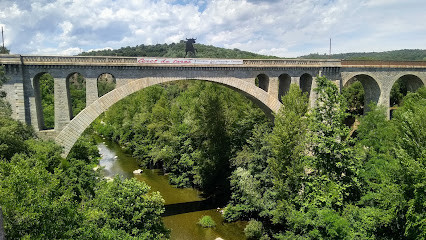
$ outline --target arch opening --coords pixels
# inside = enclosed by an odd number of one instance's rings
[[[142,78],[130,82],[115,89],[101,97],[88,106],[77,116],[60,132],[55,139],[56,142],[64,147],[64,158],[68,154],[74,144],[83,132],[97,117],[111,106],[128,95],[150,86],[174,81],[187,80],[182,78]],[[241,79],[233,78],[193,78],[190,80],[198,80],[218,83],[242,92],[250,98],[255,100],[259,105],[261,109],[267,109],[271,112],[277,112],[282,104],[275,98],[269,95],[264,91]]]
[[[84,109],[86,106],[86,80],[80,73],[74,72],[76,73],[72,73],[67,77],[67,81],[69,85],[69,93],[71,104],[70,102],[72,113],[70,117],[71,119]]]
[[[108,93],[116,88],[116,79],[112,74],[108,73],[104,73],[100,75],[99,75],[97,79],[97,85],[98,93],[98,97],[102,97],[104,95]]]
[[[50,73],[43,72],[36,75],[33,80],[34,82],[34,89],[36,105],[38,121],[38,126],[40,130],[45,130],[54,129],[55,125],[54,98],[54,79]]]
[[[255,80],[255,85],[266,92],[268,92],[269,84],[269,77],[265,74],[258,74]]]
[[[378,104],[381,92],[380,88],[378,84],[374,78],[368,75],[364,74],[360,74],[354,76],[348,80],[344,86],[343,93],[349,102],[349,107],[352,112],[357,115],[361,115],[368,111],[368,105],[372,102]]]
[[[308,93],[308,97],[310,95],[312,86],[312,82],[313,78],[310,74],[306,73],[304,73],[300,78],[300,88],[302,91],[302,93]]]
[[[281,103],[282,101],[282,96],[284,96],[289,90],[291,82],[291,77],[287,74],[281,74],[279,77],[279,81],[278,98]]]
[[[425,85],[419,77],[409,74],[407,75],[401,76],[393,85],[390,94],[390,107],[395,107],[399,105],[401,105],[403,99],[408,93],[409,92],[414,92],[418,89]]]

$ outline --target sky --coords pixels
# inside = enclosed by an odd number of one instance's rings
[[[0,24],[4,29],[5,46],[14,54],[55,55],[75,55],[83,51],[106,49],[116,49],[128,46],[159,44],[178,42],[187,38],[197,38],[197,43],[232,49],[236,48],[261,54],[283,57],[295,57],[312,53],[324,54],[329,52],[330,37],[332,42],[331,53],[383,51],[403,49],[426,49],[426,0],[244,0],[75,0],[0,0]]]

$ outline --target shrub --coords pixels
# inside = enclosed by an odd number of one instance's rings
[[[209,216],[207,215],[200,218],[200,219],[198,223],[200,225],[205,228],[215,227],[216,225],[215,221]]]
[[[250,220],[247,226],[245,227],[244,232],[247,238],[250,239],[259,239],[262,237],[263,227],[262,222],[254,220]]]

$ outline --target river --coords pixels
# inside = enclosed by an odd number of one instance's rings
[[[166,211],[163,215],[163,220],[167,228],[171,230],[171,240],[197,240],[201,239],[212,240],[219,238],[226,240],[237,240],[246,239],[243,232],[246,222],[225,223],[219,209],[210,202],[200,196],[202,192],[189,188],[182,189],[176,188],[169,184],[168,179],[159,169],[143,169],[143,173],[139,175],[134,175],[133,171],[140,168],[136,160],[130,155],[124,152],[118,144],[104,139],[98,138],[98,148],[101,155],[100,166],[104,167],[103,172],[104,176],[113,178],[117,174],[126,178],[136,177],[138,180],[146,182],[151,187],[151,191],[159,191],[165,201],[165,207]],[[216,223],[216,228],[203,228],[197,224],[198,220],[204,215],[210,215]]]

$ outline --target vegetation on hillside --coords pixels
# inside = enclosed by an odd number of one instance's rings
[[[424,147],[426,143],[425,121],[420,120],[426,118],[426,101],[423,88],[419,88],[419,93],[408,93],[390,121],[386,120],[385,109],[371,104],[368,114],[361,117],[358,134],[349,137],[349,128],[343,123],[350,113],[346,97],[339,92],[335,84],[323,77],[318,77],[317,82],[318,105],[308,111],[308,97],[295,85],[291,85],[289,92],[282,98],[283,106],[275,117],[274,127],[258,108],[238,94],[224,87],[210,83],[194,81],[185,81],[150,87],[131,96],[116,104],[97,121],[94,127],[99,133],[116,141],[129,150],[143,165],[160,167],[169,173],[171,183],[181,187],[193,186],[201,188],[210,196],[228,196],[229,200],[223,215],[228,221],[251,220],[245,231],[248,237],[266,239],[424,239],[426,213],[424,185],[426,172]],[[362,93],[356,89],[352,94],[357,96]],[[360,106],[349,104],[354,111]]]
[[[334,59],[357,60],[378,60],[401,61],[426,61],[426,50],[418,49],[402,49],[404,50],[399,50],[380,52],[364,52],[344,53],[327,55],[325,54],[310,54],[298,57],[300,58],[313,59],[328,59],[326,58]]]
[[[144,56],[149,57],[174,57],[181,58],[185,57],[185,41],[182,40],[178,43],[149,45],[138,45],[134,47],[129,46],[114,50],[110,49],[87,52],[84,52],[78,55],[87,56],[127,56],[140,57]],[[426,61],[426,50],[418,49],[402,49],[404,50],[399,50],[380,52],[359,52],[335,54],[330,55],[314,53],[298,57],[298,58],[311,59],[335,59],[358,60],[383,60],[406,61]],[[197,50],[196,57],[201,58],[215,58],[238,59],[254,59],[277,58],[279,57],[262,55],[236,49],[227,49],[197,43],[193,45]]]
[[[409,93],[404,99],[403,104],[395,113],[391,121],[386,120],[385,108],[370,105],[371,111],[361,118],[358,137],[352,138],[348,137],[349,130],[343,122],[347,115],[346,101],[338,92],[336,86],[325,78],[318,78],[318,86],[316,90],[319,96],[320,103],[309,112],[306,111],[306,98],[296,86],[292,86],[289,92],[283,99],[284,104],[277,115],[272,133],[249,141],[249,151],[240,153],[244,158],[243,164],[233,172],[231,183],[233,194],[230,202],[225,211],[225,216],[228,220],[247,219],[254,219],[263,223],[262,233],[255,233],[263,239],[425,239],[426,215],[425,206],[426,158],[424,148],[426,144],[426,122],[419,119],[426,117],[426,99],[417,93]]]
[[[134,47],[129,46],[114,50],[111,49],[87,52],[84,52],[79,55],[86,56],[136,56],[140,57],[144,56],[149,57],[172,57],[181,58],[185,57],[185,43],[183,40],[178,43],[165,44],[147,45],[138,45]],[[196,50],[196,58],[216,58],[239,59],[254,59],[277,58],[273,56],[267,56],[239,50],[240,49],[228,49],[216,47],[209,45],[200,44],[196,43],[194,46]]]

